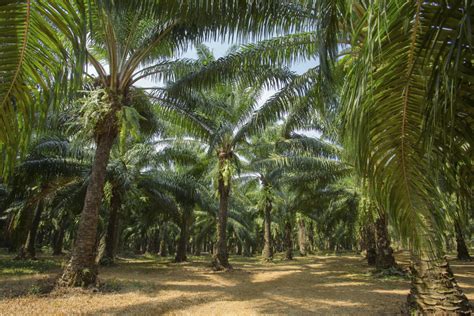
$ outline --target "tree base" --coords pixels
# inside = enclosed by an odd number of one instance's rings
[[[217,257],[214,257],[213,261],[211,262],[211,266],[214,271],[232,271],[233,269],[232,265],[227,261],[227,262],[223,264],[223,263],[219,261]]]
[[[90,287],[94,287],[98,286],[98,269],[96,265],[92,267],[74,267],[69,263],[64,272],[58,281],[57,286],[60,287],[80,287],[85,288]]]
[[[174,258],[173,262],[176,263],[181,263],[189,261],[187,259],[187,257],[178,257],[178,256]]]
[[[450,268],[448,263],[445,259],[441,260],[422,260],[418,259],[411,267],[412,276],[411,289],[407,299],[409,309],[411,314],[422,314],[449,315],[453,314],[460,315],[471,315],[471,307],[467,298],[458,285]]]
[[[100,259],[99,264],[102,266],[111,266],[115,264],[115,259],[107,256],[105,256]]]
[[[473,261],[473,258],[469,255],[464,255],[462,256],[458,255],[457,258],[458,260],[463,261],[469,262]]]

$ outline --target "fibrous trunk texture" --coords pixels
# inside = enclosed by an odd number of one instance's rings
[[[375,222],[376,238],[376,259],[375,265],[377,269],[381,270],[395,268],[397,267],[395,259],[393,254],[393,250],[390,244],[390,240],[388,234],[386,214],[382,212],[381,213]]]
[[[377,251],[376,250],[376,244],[375,229],[373,223],[367,223],[364,227],[362,232],[363,244],[363,248],[365,248],[366,252],[366,257],[368,265],[373,266],[376,264]]]
[[[271,261],[273,257],[272,245],[271,224],[271,217],[272,203],[270,199],[267,199],[264,211],[264,247],[262,253],[263,259],[267,261]]]
[[[97,280],[98,270],[96,262],[96,247],[99,210],[101,204],[106,173],[106,168],[109,160],[111,149],[116,137],[117,133],[115,126],[116,116],[116,112],[112,110],[109,114],[109,126],[103,126],[103,130],[96,138],[97,145],[93,164],[89,182],[86,193],[83,209],[81,215],[71,258],[59,282],[59,286],[84,286],[95,285]]]
[[[424,315],[430,314],[441,315],[457,315],[461,314],[470,315],[470,305],[468,300],[458,285],[446,259],[435,258],[431,258],[427,255],[423,255],[422,258],[418,257],[413,259],[411,268],[412,274],[411,290],[408,299],[408,304],[411,312]]]
[[[226,162],[227,156],[223,153],[219,153],[219,175],[218,182],[219,204],[219,209],[217,225],[217,242],[214,263],[216,269],[224,269],[228,270],[233,269],[228,260],[227,239],[227,225],[228,207],[230,191],[230,183],[226,183],[224,176],[222,171]]]
[[[290,221],[286,221],[285,226],[285,246],[286,250],[285,255],[285,259],[290,260],[294,259],[293,258],[293,248],[292,233],[292,229]]]
[[[455,224],[456,241],[457,249],[457,257],[459,260],[468,261],[472,260],[472,259],[469,253],[468,248],[466,245],[461,226],[460,222],[456,219]]]
[[[192,208],[186,207],[183,211],[180,222],[180,237],[179,237],[177,250],[174,262],[182,262],[187,261],[187,254],[186,254],[188,246],[189,232],[189,227],[191,223],[192,218]]]
[[[118,236],[119,213],[122,203],[121,193],[118,187],[114,186],[112,189],[112,194],[111,198],[110,205],[109,219],[107,227],[107,232],[105,238],[105,244],[104,255],[101,259],[101,264],[106,265],[113,264],[115,260],[117,240]]]
[[[300,254],[302,256],[306,256],[307,254],[307,247],[306,234],[306,230],[305,223],[303,219],[299,219],[301,220],[298,220],[298,242]]]

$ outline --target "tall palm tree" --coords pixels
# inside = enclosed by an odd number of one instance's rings
[[[301,10],[301,15],[313,18],[316,32],[306,32],[280,37],[245,47],[228,58],[209,65],[201,74],[194,74],[195,84],[201,86],[235,73],[240,66],[252,70],[252,66],[264,62],[287,64],[297,60],[319,59],[319,65],[294,80],[264,105],[252,124],[257,129],[293,107],[296,118],[313,109],[322,109],[321,113],[332,114],[328,110],[342,106],[345,130],[344,144],[355,159],[356,170],[362,178],[369,177],[372,184],[371,195],[389,214],[390,220],[413,251],[414,256],[413,269],[424,271],[415,275],[411,299],[413,308],[422,312],[456,310],[463,312],[467,310],[467,300],[460,290],[440,252],[442,237],[436,233],[443,231],[442,206],[432,202],[443,200],[438,198],[436,170],[442,170],[446,159],[453,151],[453,145],[458,142],[472,149],[472,122],[465,118],[473,112],[469,104],[473,102],[472,29],[470,22],[474,10],[471,1],[433,2],[401,0],[374,2],[341,0],[337,1],[305,1],[310,9]],[[310,106],[294,104],[293,100],[306,95]],[[468,153],[456,150],[455,160],[462,162]],[[440,289],[447,285],[442,296],[434,294],[433,289]],[[432,267],[433,274],[426,274],[427,267]],[[452,173],[449,179],[457,179]],[[439,168],[430,167],[435,163]],[[453,137],[456,142],[448,142]]]
[[[164,1],[117,2],[107,1],[89,2],[88,11],[91,21],[92,28],[88,34],[87,62],[92,66],[97,74],[95,80],[96,92],[93,98],[84,102],[85,112],[93,124],[93,135],[96,145],[96,150],[92,171],[71,259],[62,276],[60,283],[67,286],[87,286],[95,283],[98,272],[95,262],[96,231],[99,207],[102,199],[106,168],[112,147],[121,129],[121,121],[126,118],[135,97],[133,86],[142,78],[167,78],[175,73],[181,62],[172,60],[176,55],[186,49],[192,41],[200,41],[223,34],[233,34],[244,37],[251,31],[258,37],[267,35],[274,31],[288,29],[292,19],[284,15],[286,4],[262,4],[242,2],[200,1]],[[223,8],[227,14],[222,15]]]
[[[192,89],[182,85],[182,81],[187,81],[189,77],[193,77],[192,71],[178,79],[178,83],[170,83],[166,89],[156,91],[155,98],[163,106],[163,115],[182,127],[183,132],[187,135],[203,141],[208,147],[208,152],[216,155],[215,182],[219,198],[219,213],[217,225],[217,250],[215,256],[217,268],[232,269],[228,260],[227,241],[227,218],[233,177],[240,163],[238,154],[246,140],[248,133],[246,124],[257,107],[260,96],[269,80],[285,80],[293,75],[292,73],[284,69],[267,68],[264,74],[251,85],[245,77],[240,81],[222,82],[204,91]],[[211,51],[201,44],[198,48],[199,60],[193,64],[198,70],[214,60]]]

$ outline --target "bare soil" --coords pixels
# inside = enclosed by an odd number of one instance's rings
[[[126,259],[120,260],[118,265],[101,269],[101,278],[104,284],[99,292],[85,291],[55,292],[44,294],[42,289],[48,289],[60,271],[58,267],[42,273],[23,275],[0,274],[0,314],[31,315],[68,315],[72,314],[129,315],[257,315],[261,314],[320,315],[348,314],[355,315],[392,315],[401,313],[409,290],[409,280],[402,277],[376,277],[360,255],[341,255],[298,257],[293,261],[278,260],[274,263],[262,263],[256,258],[231,258],[235,269],[231,272],[214,272],[208,267],[207,258],[191,258],[193,262],[182,264],[173,264],[162,259],[150,258]],[[474,263],[453,261],[451,265],[460,284],[469,298],[474,302]]]

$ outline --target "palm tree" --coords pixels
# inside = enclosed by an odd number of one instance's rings
[[[208,1],[136,1],[120,2],[103,0],[91,1],[59,1],[37,2],[7,2],[0,13],[0,22],[9,29],[2,34],[17,34],[17,37],[8,35],[2,38],[2,55],[8,56],[4,72],[8,77],[1,86],[2,114],[1,150],[8,152],[7,160],[2,162],[2,166],[12,166],[19,143],[25,143],[31,129],[24,129],[37,122],[30,119],[36,95],[51,95],[51,100],[61,99],[57,91],[73,91],[78,85],[69,90],[52,88],[52,83],[64,84],[64,80],[50,80],[66,78],[70,72],[80,79],[84,64],[89,63],[96,71],[96,86],[101,92],[99,110],[93,125],[96,153],[77,236],[77,240],[70,263],[64,272],[61,283],[65,285],[88,285],[95,282],[97,273],[94,261],[94,248],[99,205],[101,201],[106,167],[112,145],[120,131],[119,116],[124,117],[128,105],[133,96],[129,89],[139,80],[148,77],[166,77],[168,68],[173,64],[168,62],[193,41],[200,41],[223,34],[245,38],[250,32],[256,38],[292,28],[299,19],[286,15],[288,3],[263,3]],[[25,87],[35,87],[25,91]]]
[[[250,191],[249,195],[253,196],[257,203],[257,208],[263,213],[264,239],[264,244],[262,252],[262,256],[265,261],[271,261],[273,257],[272,226],[272,209],[277,195],[276,190],[278,190],[278,181],[284,171],[284,168],[273,168],[258,163],[262,160],[268,158],[275,153],[275,143],[278,139],[278,134],[279,130],[273,129],[258,137],[252,137],[245,153],[245,159],[249,161],[241,167],[245,171],[237,178],[247,186],[246,191]]]
[[[166,78],[175,73],[181,62],[172,60],[179,52],[184,50],[192,41],[199,41],[222,34],[231,33],[242,36],[251,31],[258,36],[263,36],[278,29],[288,29],[288,23],[284,21],[279,27],[276,21],[282,22],[282,13],[286,5],[270,5],[256,6],[243,3],[212,1],[199,2],[189,1],[148,1],[120,3],[104,1],[106,2],[93,2],[88,7],[88,13],[91,17],[90,46],[87,50],[87,60],[97,74],[95,80],[96,91],[83,104],[86,119],[91,120],[96,149],[92,171],[71,259],[63,274],[60,284],[68,286],[87,286],[95,283],[98,272],[95,262],[95,245],[99,206],[102,200],[106,169],[112,147],[121,130],[122,120],[126,118],[135,97],[133,86],[138,80],[146,78]],[[227,13],[224,17],[220,12],[225,6]],[[265,18],[261,19],[262,13],[266,13]]]
[[[435,233],[442,231],[441,206],[433,203],[433,197],[438,195],[436,170],[440,170],[456,142],[472,148],[472,137],[467,134],[472,128],[472,122],[466,121],[466,114],[472,112],[468,105],[472,102],[472,29],[469,23],[473,8],[470,2],[454,1],[448,5],[441,1],[430,2],[399,0],[380,2],[348,1],[307,1],[313,10],[303,10],[302,15],[314,18],[316,32],[309,32],[277,38],[242,48],[240,52],[209,66],[203,74],[195,74],[202,79],[193,81],[201,86],[222,78],[240,67],[249,67],[264,61],[284,64],[299,59],[319,58],[320,64],[297,78],[264,106],[252,124],[259,128],[293,107],[296,118],[315,108],[332,109],[340,103],[343,107],[343,116],[345,124],[344,144],[355,159],[356,170],[362,178],[369,177],[372,183],[371,194],[376,201],[390,201],[381,205],[402,236],[414,251],[414,269],[425,271],[432,266],[434,273],[422,278],[417,272],[412,293],[412,307],[422,312],[467,309],[467,300],[451,277],[446,280],[445,295],[440,296],[427,289],[445,288],[435,280],[447,279],[443,275],[451,275],[447,263],[441,259],[441,237]],[[312,106],[295,106],[290,103],[302,95],[307,97]],[[467,153],[458,151],[455,160],[463,161]],[[441,168],[429,167],[435,163]],[[443,306],[442,301],[451,302]],[[447,142],[454,137],[455,142]]]
[[[14,168],[14,177],[9,183],[11,191],[10,201],[14,211],[17,202],[24,206],[18,209],[18,213],[12,215],[10,219],[11,223],[10,228],[14,230],[17,237],[20,249],[17,259],[36,258],[35,245],[37,231],[45,211],[53,212],[62,205],[55,199],[64,191],[84,181],[84,175],[88,172],[89,166],[86,160],[87,155],[84,151],[75,149],[73,145],[64,136],[50,135],[45,134],[38,137],[29,148],[27,156]]]
[[[217,250],[215,257],[218,268],[232,269],[228,261],[227,242],[227,223],[228,209],[232,183],[232,179],[240,163],[238,153],[244,143],[248,134],[246,122],[250,119],[258,104],[259,98],[267,82],[273,78],[283,79],[293,75],[285,70],[269,68],[261,79],[253,83],[251,88],[246,80],[221,83],[205,91],[199,91],[182,86],[181,81],[188,81],[187,76],[182,77],[178,84],[173,83],[166,89],[157,91],[155,98],[164,108],[164,115],[181,127],[186,135],[202,140],[208,147],[208,152],[216,154],[216,177],[215,181],[219,198],[219,213],[217,227]],[[203,67],[214,59],[209,49],[201,45],[198,49],[199,60],[195,64],[195,68]],[[188,75],[192,77],[193,73],[189,70]]]
[[[26,152],[27,144],[34,129],[51,107],[56,105],[73,90],[78,87],[82,74],[82,70],[85,59],[85,38],[87,27],[87,16],[85,12],[86,7],[84,1],[55,0],[46,2],[36,1],[4,1],[0,7],[0,23],[2,30],[0,52],[2,59],[0,87],[0,119],[2,123],[0,129],[0,151],[5,154],[0,161],[0,167],[4,178],[12,172],[19,151]]]
[[[449,5],[439,2],[407,1],[391,1],[384,3],[375,3],[360,7],[371,14],[360,15],[355,11],[353,22],[357,30],[351,44],[351,56],[346,57],[347,75],[342,97],[345,108],[345,142],[348,149],[353,153],[359,174],[368,176],[371,181],[371,194],[388,213],[393,223],[413,251],[413,279],[410,300],[411,309],[424,313],[448,312],[468,313],[469,305],[466,297],[457,284],[447,263],[442,254],[442,239],[440,235],[445,224],[438,186],[438,170],[443,170],[443,161],[452,147],[447,135],[464,121],[461,112],[465,113],[472,100],[472,80],[467,74],[472,73],[472,49],[469,32],[464,32],[465,18],[472,16],[472,6],[457,0]],[[470,138],[455,134],[465,146],[471,147]],[[462,155],[456,158],[462,160]]]

